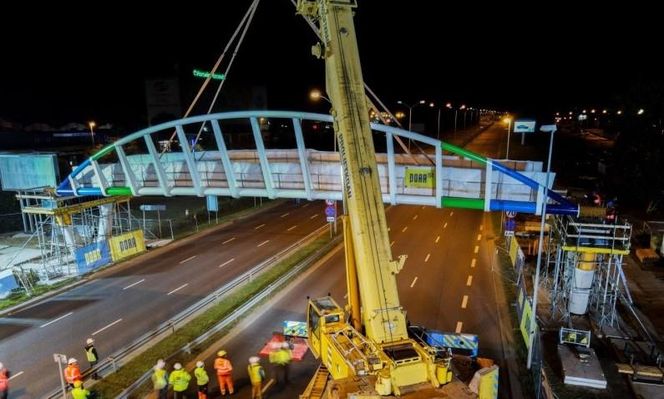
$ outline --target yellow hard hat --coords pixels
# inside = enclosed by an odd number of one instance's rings
[[[74,383],[74,387],[76,388],[80,388],[82,386],[82,382],[80,380],[76,380]]]
[[[219,350],[217,353],[217,354],[219,357],[223,357],[226,356],[227,352],[224,350]]]

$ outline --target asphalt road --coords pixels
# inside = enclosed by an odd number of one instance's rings
[[[160,249],[161,253],[145,261],[140,261],[131,267],[120,266],[101,277],[0,319],[0,361],[12,371],[11,398],[38,398],[60,386],[57,366],[53,359],[53,353],[61,353],[78,358],[83,369],[87,368],[83,347],[87,337],[94,337],[99,354],[103,358],[127,345],[145,332],[167,320],[240,274],[325,224],[324,206],[322,202],[302,202],[299,206],[291,202],[265,211],[213,232],[200,234],[197,238],[177,247]]]

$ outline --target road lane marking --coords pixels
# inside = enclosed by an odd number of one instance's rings
[[[390,245],[391,246],[393,246],[395,242],[396,241],[392,241]]]
[[[344,296],[344,299],[347,299],[348,295],[348,294],[347,292]]]
[[[73,312],[70,312],[66,314],[55,319],[44,324],[39,327],[42,328],[54,323],[63,319],[73,314]]]
[[[122,318],[121,318],[117,320],[100,329],[96,331],[91,334],[93,336],[105,330],[122,321]]]
[[[257,245],[257,247],[260,247],[268,243],[270,240],[265,240],[265,241]]]
[[[402,231],[403,232],[405,232],[406,231],[408,227],[407,226],[403,228]]]
[[[450,216],[453,216],[454,215],[454,211],[451,211],[450,214]]]
[[[424,209],[424,206],[421,206],[421,209]]]
[[[474,268],[476,265],[476,260],[474,257],[471,262],[471,268]]]
[[[289,212],[287,212],[283,214],[279,217],[283,218],[289,215]]]
[[[477,239],[477,241],[480,241],[482,236],[481,234],[478,234]]]
[[[412,220],[416,220],[418,217],[417,213],[415,216],[414,214],[414,218],[413,216]]]
[[[417,275],[412,282],[410,286],[410,288],[413,288],[415,284],[418,279]]]
[[[301,207],[304,208],[306,207],[309,206],[309,203],[308,202],[306,203]]]
[[[458,321],[456,325],[456,327],[455,332],[458,333],[456,334],[461,333],[463,324],[461,321]]]
[[[221,243],[223,244],[221,245],[226,244],[236,239],[236,237],[233,237],[229,239]]]
[[[468,299],[468,295],[464,295],[462,301],[461,308],[464,309],[467,307]]]
[[[425,262],[429,262],[428,261],[430,257],[430,253],[428,253],[425,259]]]
[[[25,371],[21,371],[17,373],[15,373],[7,380],[11,380],[10,381],[15,378],[25,373],[23,372]]]
[[[295,225],[291,226],[291,227],[286,230],[289,231],[290,231],[296,228],[297,226],[298,225]]]
[[[435,243],[438,243],[440,239],[440,235],[439,237],[438,235],[435,241]]]
[[[483,225],[480,225],[479,228],[480,231],[483,231]]]
[[[123,288],[123,290],[126,290],[139,284],[145,281],[145,279],[141,279],[141,280],[131,284]]]
[[[479,250],[479,246],[475,246],[474,251],[475,254],[477,254]]]
[[[446,228],[448,224],[447,222],[446,222],[443,227],[444,228]]]
[[[228,260],[220,265],[219,264],[219,268],[221,268],[227,265],[235,260],[235,258],[232,258]]]
[[[177,288],[169,292],[167,295],[170,295],[180,290],[181,289],[186,287],[187,285],[188,287],[188,283],[186,283]]]
[[[197,255],[194,255],[190,257],[183,260],[178,263],[182,264],[185,263],[195,258],[196,258]]]
[[[467,286],[471,286],[472,284],[473,276],[471,275],[469,275],[467,279],[467,283],[466,284]]]
[[[313,219],[319,216],[319,214],[317,213],[313,215],[309,218],[312,219]]]
[[[271,386],[275,384],[275,381],[272,377],[263,387],[261,392],[264,394],[269,390]]]
[[[262,224],[256,227],[255,226],[255,230],[257,230],[265,226],[265,224]]]

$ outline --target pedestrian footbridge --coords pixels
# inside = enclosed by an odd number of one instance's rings
[[[215,196],[320,199],[342,200],[342,168],[338,151],[316,151],[307,145],[313,135],[332,134],[332,116],[312,113],[264,110],[218,113],[171,121],[135,132],[105,147],[77,167],[55,190],[59,196]],[[489,211],[506,210],[538,214],[545,197],[547,213],[578,215],[578,207],[555,192],[544,188],[546,177],[541,162],[521,161],[497,161],[418,133],[380,124],[372,124],[377,151],[378,174],[385,203],[465,208]],[[416,154],[394,150],[405,140],[411,140],[420,151]],[[269,148],[272,142],[293,143],[292,148]],[[164,152],[157,149],[159,142],[172,144],[172,151]],[[177,143],[166,141],[169,137],[176,137]],[[550,188],[554,179],[549,179]]]

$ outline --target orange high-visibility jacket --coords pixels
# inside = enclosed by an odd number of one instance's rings
[[[214,367],[216,370],[218,375],[230,375],[233,368],[231,363],[228,359],[222,358],[217,358],[214,363]]]
[[[81,374],[79,366],[77,365],[72,364],[67,366],[64,371],[64,374],[66,382],[72,384],[77,380],[81,380]]]

